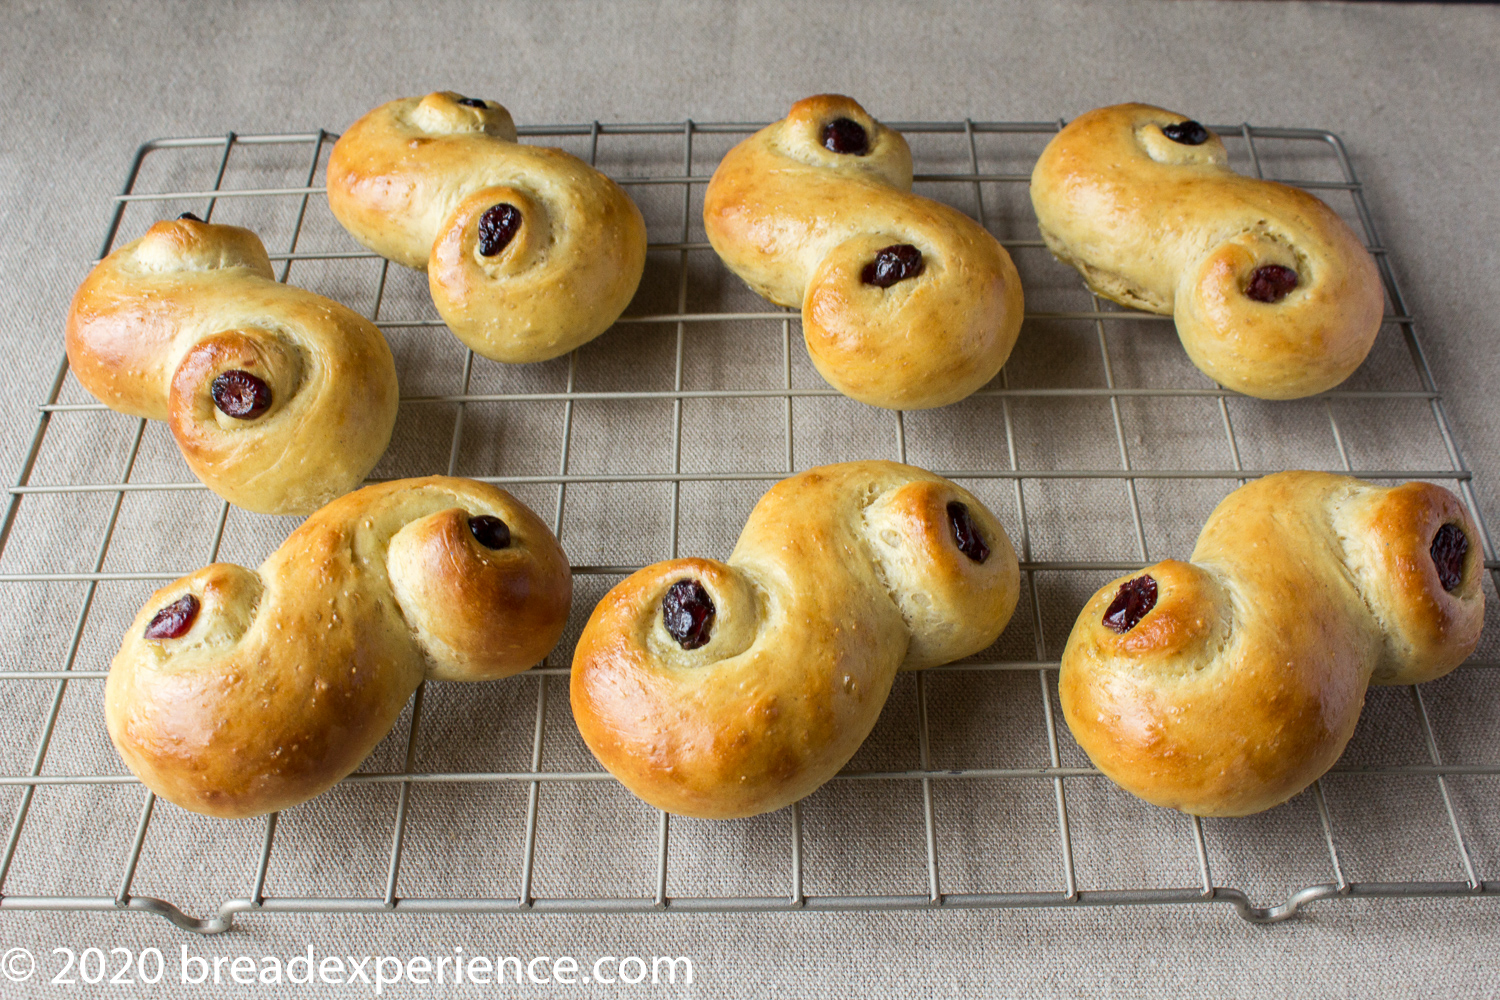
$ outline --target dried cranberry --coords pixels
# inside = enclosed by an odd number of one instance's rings
[[[708,643],[715,610],[712,600],[702,585],[697,580],[682,580],[673,584],[662,598],[663,621],[667,630],[684,649],[697,649]]]
[[[1150,575],[1145,575],[1123,582],[1103,616],[1103,624],[1118,633],[1124,633],[1136,626],[1155,606],[1157,599],[1157,583]]]
[[[191,594],[187,594],[157,612],[146,628],[144,635],[148,639],[174,639],[183,636],[192,626],[200,609],[200,603],[197,597]]]
[[[518,208],[508,203],[500,203],[490,208],[481,216],[478,226],[478,235],[480,254],[487,257],[498,255],[511,241],[522,224],[522,214]]]
[[[1264,303],[1277,303],[1298,286],[1299,280],[1297,272],[1289,268],[1278,265],[1264,265],[1253,272],[1244,294],[1252,300]]]
[[[1187,120],[1179,123],[1162,126],[1162,133],[1169,139],[1180,144],[1195,146],[1205,143],[1211,134],[1199,121]]]
[[[467,97],[458,97],[456,103],[463,106],[477,108],[486,108],[487,104],[484,100]]]
[[[946,509],[953,535],[958,548],[972,561],[983,564],[991,552],[972,518],[968,507],[961,502],[953,501],[948,504]]]
[[[272,405],[272,394],[269,386],[258,377],[242,370],[228,370],[217,376],[211,386],[211,394],[216,406],[228,416],[238,419],[254,419],[260,416]]]
[[[1469,541],[1464,531],[1456,524],[1448,523],[1441,526],[1436,533],[1429,550],[1444,590],[1451,592],[1462,583],[1464,562],[1469,548]]]
[[[205,221],[192,212],[183,212],[176,218],[179,220],[187,220],[202,223]]]
[[[899,244],[887,247],[879,251],[873,260],[864,267],[861,273],[863,283],[887,289],[899,281],[920,275],[924,269],[924,261],[921,253],[916,247],[909,244]]]
[[[470,518],[468,522],[471,533],[479,543],[492,550],[501,550],[509,547],[511,540],[510,530],[502,519],[489,515],[481,515]]]
[[[827,124],[822,131],[822,143],[825,148],[840,154],[863,156],[869,152],[868,134],[861,124],[846,118],[838,118]]]

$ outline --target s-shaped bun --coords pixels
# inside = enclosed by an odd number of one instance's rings
[[[130,769],[157,795],[195,812],[232,819],[285,809],[320,793],[354,770],[389,730],[422,679],[481,681],[511,676],[539,662],[558,642],[570,607],[572,574],[553,534],[529,509],[498,488],[463,479],[433,477],[376,484],[337,500],[311,516],[254,572],[232,564],[212,564],[156,592],[127,631],[107,679],[105,711],[110,736]]]
[[[334,216],[357,241],[394,262],[427,272],[431,296],[442,319],[462,342],[482,356],[502,362],[536,362],[558,357],[609,329],[630,302],[643,273],[647,241],[643,216],[618,185],[580,160],[558,149],[519,144],[511,116],[499,103],[439,92],[385,103],[356,122],[336,142],[328,164],[328,198]]]
[[[249,230],[184,217],[154,224],[142,238],[114,251],[95,267],[76,292],[67,320],[66,345],[71,370],[85,388],[114,411],[167,422],[189,467],[204,484],[234,505],[263,514],[305,514],[358,486],[386,450],[397,414],[398,390],[393,357],[382,335],[369,321],[334,301],[276,281],[262,242]]]
[[[1155,804],[1205,816],[1240,816],[1273,807],[1303,790],[1336,762],[1355,728],[1368,684],[1411,684],[1438,678],[1460,664],[1475,648],[1483,625],[1482,556],[1473,525],[1455,495],[1420,481],[1385,489],[1342,476],[1313,472],[1284,472],[1255,481],[1231,493],[1209,516],[1189,562],[1167,560],[1101,588],[1084,608],[1070,636],[1061,662],[1060,697],[1068,727],[1098,768],[1127,791]]]
[[[911,193],[912,167],[909,149],[900,133],[875,121],[851,98],[826,94],[797,101],[786,118],[759,131],[733,148],[718,165],[705,194],[704,221],[708,239],[725,264],[754,290],[779,305],[801,307],[804,338],[816,369],[837,390],[863,403],[893,409],[920,409],[946,405],[966,397],[996,376],[1012,350],[1022,321],[1023,299],[1019,278],[1009,255],[981,225],[952,208]]]
[[[681,559],[648,566],[615,586],[596,607],[576,646],[571,683],[572,710],[584,740],[603,765],[638,797],[669,812],[708,818],[747,816],[776,809],[803,798],[832,777],[852,756],[876,723],[898,670],[922,669],[973,654],[995,641],[1015,609],[1019,568],[1003,527],[979,501],[955,484],[918,468],[871,460],[815,468],[777,484],[755,506],[729,560]]]
[[[1194,365],[1228,388],[1259,398],[1284,399],[1309,396],[1343,382],[1367,356],[1381,324],[1384,299],[1377,267],[1354,233],[1326,204],[1302,190],[1233,173],[1220,138],[1198,123],[1157,107],[1130,103],[1094,110],[1075,119],[1050,141],[1033,170],[1030,192],[1043,238],[1058,259],[1075,267],[1093,291],[1120,304],[1174,317],[1178,334]]]

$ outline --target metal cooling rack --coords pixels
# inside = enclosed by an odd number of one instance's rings
[[[604,772],[543,769],[543,740],[552,727],[572,725],[566,706],[549,705],[547,678],[567,676],[568,650],[513,682],[537,684],[529,769],[514,772],[422,773],[414,769],[424,690],[413,696],[402,769],[358,773],[347,782],[398,787],[382,895],[289,897],[266,894],[267,873],[274,865],[279,816],[268,816],[247,891],[200,919],[169,900],[131,893],[155,811],[155,797],[142,789],[138,821],[124,857],[96,857],[98,884],[115,887],[97,895],[4,895],[0,909],[149,912],[201,934],[225,931],[239,914],[333,912],[448,913],[865,910],[1221,903],[1251,921],[1282,921],[1313,900],[1362,897],[1495,897],[1500,882],[1482,880],[1448,780],[1455,775],[1500,776],[1497,764],[1444,764],[1429,704],[1417,687],[1410,692],[1427,760],[1382,767],[1341,764],[1332,773],[1434,781],[1451,858],[1435,859],[1459,876],[1449,880],[1357,881],[1345,877],[1344,853],[1367,831],[1337,825],[1320,780],[1310,791],[1326,859],[1326,878],[1286,878],[1270,905],[1255,905],[1245,890],[1216,882],[1203,820],[1183,819],[1193,865],[1175,887],[1086,883],[1075,868],[1076,822],[1068,798],[1078,782],[1108,783],[1090,766],[1067,766],[1053,700],[1057,664],[1044,637],[1040,574],[1115,574],[1150,563],[1139,486],[1154,480],[1219,480],[1231,486],[1275,469],[1245,467],[1230,404],[1238,397],[1216,386],[1118,386],[1105,325],[1171,321],[1102,304],[1079,286],[1082,309],[1028,313],[1028,322],[1092,324],[1104,373],[1103,386],[1013,387],[1008,371],[979,394],[1000,400],[1007,461],[994,467],[937,469],[954,479],[1008,482],[1020,520],[1017,541],[1036,641],[1034,658],[963,662],[914,676],[917,766],[891,770],[847,770],[837,782],[886,781],[919,786],[922,821],[909,831],[925,860],[925,891],[827,894],[805,891],[807,829],[802,804],[790,808],[788,856],[779,894],[668,894],[673,822],[665,813],[656,817],[655,873],[643,873],[641,893],[608,899],[539,895],[532,890],[538,855],[539,803],[544,786],[612,781]],[[714,481],[751,483],[758,490],[794,471],[793,402],[836,393],[822,385],[793,384],[795,314],[764,306],[737,312],[691,312],[689,255],[713,253],[705,242],[691,240],[694,196],[713,169],[695,159],[694,140],[748,134],[758,124],[686,123],[522,128],[527,137],[575,143],[592,162],[625,136],[681,146],[681,169],[612,170],[627,188],[681,190],[680,216],[648,209],[653,252],[676,255],[676,310],[622,317],[620,324],[664,324],[676,328],[672,390],[592,393],[575,389],[580,354],[570,356],[563,392],[470,393],[475,356],[464,356],[460,393],[404,396],[400,420],[417,420],[437,406],[457,410],[446,460],[437,455],[426,472],[456,470],[467,407],[483,403],[562,404],[561,448],[554,475],[475,476],[495,483],[555,488],[553,527],[562,536],[564,503],[573,483],[661,483],[670,512],[670,555],[677,555],[683,484]],[[1318,398],[1344,470],[1373,480],[1428,479],[1455,486],[1475,518],[1493,583],[1500,565],[1386,250],[1375,232],[1362,187],[1337,134],[1319,130],[1252,127],[1214,126],[1263,177],[1261,147],[1273,141],[1336,166],[1335,180],[1290,181],[1328,197],[1346,193],[1384,279],[1392,308],[1381,336],[1398,336],[1408,349],[1417,389],[1340,389]],[[20,510],[29,497],[46,494],[94,495],[111,505],[89,572],[0,573],[0,589],[21,584],[74,584],[81,593],[66,654],[54,669],[2,671],[0,682],[51,689],[30,767],[0,775],[0,785],[21,788],[0,860],[0,891],[27,836],[37,788],[138,783],[126,774],[44,774],[68,684],[105,678],[107,662],[79,664],[80,646],[101,582],[169,581],[197,565],[105,570],[127,493],[203,489],[183,469],[177,482],[131,481],[147,423],[139,420],[114,482],[32,482],[56,424],[77,412],[104,410],[97,402],[62,402],[68,373],[65,358],[58,368],[0,524],[0,558],[12,544]],[[296,222],[284,251],[271,253],[283,281],[296,261],[358,259],[380,269],[372,319],[389,333],[442,323],[382,316],[389,266],[367,252],[302,246],[308,214],[327,211],[317,177],[335,134],[319,133],[163,139],[140,146],[113,207],[99,255],[110,252],[130,206],[160,213],[159,202],[191,203],[205,219],[227,198],[296,204]],[[423,783],[504,784],[526,789],[522,834],[519,883],[512,894],[430,899],[402,893],[402,857],[413,836],[408,823],[411,788]],[[940,851],[934,789],[941,782],[1032,782],[1050,790],[1051,829],[1037,835],[1055,841],[1053,886],[1042,890],[945,891],[944,872],[954,849]],[[1039,767],[934,767],[930,762],[929,675],[1026,672],[1039,678],[1046,762]],[[1034,559],[1035,484],[1048,480],[1116,482],[1128,501],[1138,559],[1109,561]],[[1028,173],[981,170],[980,143],[1043,142],[1061,123],[898,123],[917,154],[919,188],[942,199],[946,192],[971,192],[986,226],[997,189],[1023,199]],[[691,399],[759,397],[785,400],[785,455],[780,467],[725,473],[683,472],[683,407]],[[671,403],[671,470],[605,474],[570,473],[575,403],[646,400]],[[1202,397],[1216,405],[1230,468],[1134,468],[1120,404],[1138,398],[1167,401]],[[1013,409],[1049,397],[1108,400],[1119,457],[1100,468],[1028,468],[1020,461]],[[1447,461],[1435,468],[1355,468],[1332,403],[1352,400],[1426,405]],[[781,340],[780,388],[684,389],[684,362],[696,324],[745,321]],[[233,156],[265,146],[306,150],[305,164],[287,186],[228,189],[222,186]],[[213,183],[191,189],[138,190],[144,163],[195,151],[219,150]],[[958,142],[968,166],[921,172],[925,149],[938,140]],[[889,420],[897,459],[906,458],[907,420],[870,409],[870,420]],[[1000,235],[1010,252],[1043,253],[1041,241]],[[635,566],[578,565],[577,576],[616,576]],[[224,504],[208,549],[216,558],[230,511]],[[1494,668],[1497,662],[1470,662],[1465,669]],[[1134,803],[1143,818],[1153,807]]]

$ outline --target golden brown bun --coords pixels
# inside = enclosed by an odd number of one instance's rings
[[[889,462],[867,461],[814,468],[774,486],[755,507],[729,560],[683,559],[648,566],[615,586],[596,607],[576,646],[570,691],[574,716],[585,741],[604,766],[641,799],[674,813],[711,818],[746,816],[777,809],[807,795],[834,775],[869,735],[898,670],[926,668],[977,652],[995,641],[1015,608],[1019,572],[1011,545],[1000,523],[969,492],[929,472]],[[706,644],[686,649],[664,625],[663,597],[680,581],[699,581],[714,605]],[[948,504],[962,503],[989,552],[981,563],[958,549]]]
[[[368,113],[345,132],[334,146],[328,165],[328,198],[334,215],[356,240],[388,259],[428,273],[431,295],[442,319],[466,346],[495,361],[518,363],[552,359],[598,336],[613,324],[631,300],[643,272],[647,242],[644,221],[637,207],[613,181],[562,150],[518,144],[510,114],[495,101],[476,108],[451,91],[389,102]],[[500,251],[489,257],[480,252],[478,231],[485,212],[498,205],[510,205],[519,212],[520,226]]]
[[[394,361],[385,340],[371,322],[333,301],[275,280],[263,243],[249,230],[185,219],[155,223],[142,238],[113,252],[94,268],[75,294],[67,320],[66,344],[70,368],[83,386],[111,409],[167,422],[190,468],[203,483],[234,505],[260,513],[305,514],[358,486],[378,460],[389,442],[399,403]],[[214,381],[230,370],[250,373],[270,390],[270,407],[250,419],[231,417],[215,405]]]
[[[811,358],[821,375],[840,392],[864,403],[894,409],[919,409],[951,404],[969,395],[997,375],[1015,343],[1024,311],[1020,281],[1008,254],[982,226],[952,208],[911,193],[911,155],[902,135],[872,119],[852,98],[821,94],[795,103],[787,118],[763,129],[736,145],[719,164],[705,194],[704,221],[709,241],[728,267],[759,293],[777,304],[801,308],[804,335]],[[884,288],[864,281],[861,274],[883,248],[906,244],[921,252],[922,272]],[[823,146],[823,130],[840,118],[857,123],[868,139],[867,154],[837,153]]]
[[[1357,237],[1328,206],[1303,190],[1232,173],[1222,141],[1211,133],[1197,146],[1171,140],[1162,129],[1188,121],[1183,116],[1147,105],[1128,104],[1094,110],[1069,123],[1047,146],[1031,174],[1031,196],[1043,238],[1056,257],[1076,268],[1095,292],[1123,305],[1174,317],[1179,336],[1193,363],[1215,381],[1244,394],[1269,399],[1298,398],[1326,390],[1345,380],[1367,356],[1380,326],[1384,301],[1377,267]],[[1246,294],[1256,272],[1270,264],[1296,273],[1296,286],[1277,301],[1258,301]]]
[[[474,681],[501,678],[527,669],[550,652],[560,636],[570,607],[572,575],[554,535],[530,510],[498,488],[463,479],[433,477],[377,484],[345,496],[308,518],[255,573],[231,564],[212,564],[156,592],[129,627],[106,684],[106,718],[110,735],[129,768],[156,794],[191,811],[222,817],[244,817],[288,808],[324,791],[356,768],[388,731],[423,678]],[[187,631],[176,638],[146,638],[156,615],[189,594],[200,603]],[[481,516],[499,517],[509,529],[509,545],[492,549],[478,540],[468,521]]]
[[[1368,684],[1412,684],[1441,676],[1460,664],[1476,647],[1483,621],[1482,558],[1478,535],[1458,499],[1442,488],[1417,481],[1388,489],[1324,472],[1281,472],[1232,492],[1209,517],[1189,563],[1168,560],[1102,587],[1089,601],[1073,628],[1061,663],[1060,690],[1063,713],[1076,739],[1100,770],[1128,791],[1152,803],[1203,816],[1243,815],[1271,808],[1303,790],[1335,763],[1355,728]],[[1124,582],[1146,576],[1156,582],[1155,606],[1124,633],[1103,623]],[[1435,536],[1447,525],[1462,532],[1468,549],[1454,564],[1453,590],[1445,589],[1433,553]]]

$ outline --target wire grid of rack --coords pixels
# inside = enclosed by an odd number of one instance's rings
[[[16,542],[27,498],[50,495],[101,497],[107,511],[86,572],[0,572],[0,587],[34,583],[75,586],[80,596],[67,649],[54,669],[0,671],[4,684],[42,686],[44,715],[29,757],[0,776],[0,785],[20,788],[0,863],[0,909],[154,912],[189,930],[212,934],[230,928],[236,915],[287,912],[481,913],[832,910],[1223,903],[1252,921],[1281,921],[1310,901],[1342,897],[1496,896],[1500,883],[1484,881],[1470,845],[1473,832],[1449,794],[1452,778],[1500,774],[1495,763],[1445,763],[1432,713],[1421,689],[1409,690],[1426,760],[1374,766],[1343,762],[1332,773],[1429,781],[1438,791],[1437,817],[1455,877],[1360,881],[1346,877],[1344,856],[1365,831],[1338,826],[1321,780],[1309,792],[1325,877],[1271,876],[1273,903],[1257,906],[1245,890],[1217,881],[1204,820],[1183,819],[1190,863],[1187,876],[1164,886],[1092,884],[1077,871],[1075,828],[1079,782],[1110,786],[1073,753],[1054,709],[1057,640],[1044,640],[1046,574],[1117,574],[1148,565],[1150,523],[1140,492],[1148,485],[1210,481],[1227,489],[1276,468],[1244,464],[1245,432],[1233,415],[1239,396],[1203,382],[1165,386],[1118,385],[1106,324],[1170,323],[1164,318],[1123,311],[1090,296],[1087,309],[1029,310],[1022,343],[1039,323],[1070,323],[1093,329],[1103,385],[1013,386],[1010,366],[976,397],[998,405],[1003,461],[957,469],[935,460],[936,471],[967,482],[987,482],[1010,493],[1025,593],[1017,618],[1030,614],[1034,654],[980,657],[912,678],[915,766],[860,769],[857,761],[833,782],[893,782],[920,789],[919,817],[907,832],[920,846],[915,891],[820,892],[808,884],[806,802],[786,810],[786,861],[780,890],[754,894],[670,892],[674,819],[654,814],[654,863],[635,892],[598,897],[537,891],[542,790],[612,781],[598,769],[544,767],[543,745],[572,720],[549,695],[549,677],[565,684],[567,649],[523,677],[535,678],[528,766],[511,770],[430,771],[416,767],[425,688],[415,694],[393,768],[362,771],[345,781],[397,789],[388,847],[376,873],[384,891],[366,895],[292,895],[269,892],[280,816],[264,818],[246,892],[200,919],[173,900],[132,892],[158,804],[127,773],[54,774],[46,767],[68,686],[105,678],[107,662],[80,664],[80,647],[102,585],[124,581],[160,585],[194,566],[113,569],[108,559],[127,495],[202,490],[182,469],[173,482],[132,480],[148,422],[110,414],[78,393],[69,403],[66,360],[59,366],[0,525],[0,559]],[[652,252],[670,265],[646,277],[675,295],[675,309],[627,313],[618,326],[657,325],[668,329],[671,388],[596,392],[579,388],[579,351],[568,357],[562,390],[474,391],[475,357],[463,353],[458,392],[404,393],[401,422],[427,421],[434,405],[454,412],[445,455],[435,452],[424,472],[459,472],[507,486],[552,490],[552,524],[563,540],[568,493],[584,484],[656,484],[668,526],[665,557],[679,554],[684,488],[696,484],[746,484],[756,492],[795,470],[794,406],[837,395],[816,379],[796,384],[795,314],[760,304],[743,309],[691,310],[689,255],[713,255],[691,226],[695,199],[712,170],[695,158],[695,143],[737,140],[757,124],[687,123],[522,128],[529,139],[568,142],[634,192],[680,190],[680,219],[648,208]],[[1340,388],[1312,402],[1337,448],[1337,467],[1374,481],[1419,478],[1455,485],[1478,523],[1491,583],[1500,565],[1403,297],[1342,141],[1330,131],[1245,126],[1214,127],[1258,175],[1267,176],[1259,146],[1277,140],[1335,164],[1332,178],[1299,182],[1326,197],[1345,192],[1386,284],[1392,310],[1385,327],[1409,353],[1411,388]],[[392,318],[381,310],[393,268],[362,250],[303,246],[309,213],[325,212],[317,177],[335,134],[323,133],[160,139],[139,148],[110,217],[100,256],[115,247],[127,209],[192,208],[208,220],[230,198],[295,204],[290,240],[272,257],[284,282],[294,262],[354,259],[380,269],[371,317],[387,334],[442,325],[434,318]],[[473,788],[500,783],[524,789],[518,881],[513,891],[439,897],[403,892],[402,861],[411,852],[412,789],[437,783]],[[1034,783],[1046,790],[1051,884],[1026,890],[991,885],[960,892],[945,884],[945,868],[965,865],[939,830],[938,789],[951,782]],[[93,857],[105,893],[12,894],[14,864],[36,819],[38,789],[114,784],[140,791],[138,818],[121,857]],[[1037,679],[1046,758],[1034,767],[937,766],[929,707],[932,677],[1025,675]],[[971,209],[991,230],[995,189],[1024,193],[1028,172],[982,169],[981,141],[1046,140],[1062,123],[964,122],[897,124],[913,141],[919,184],[941,199],[958,190],[972,193]],[[1104,481],[1125,494],[1134,553],[1118,559],[1049,559],[1034,552],[1039,488],[1050,482]],[[711,399],[768,400],[782,409],[784,452],[775,467],[725,472],[684,470],[684,407]],[[486,476],[460,467],[466,410],[489,403],[552,405],[562,414],[555,473]],[[662,404],[670,415],[669,469],[579,472],[571,468],[578,407],[614,402]],[[1137,401],[1204,400],[1215,411],[1229,463],[1221,468],[1153,468],[1132,460],[1142,446],[1128,437],[1123,407]],[[1047,399],[1106,404],[1116,453],[1092,467],[1048,468],[1026,464],[1017,407]],[[1431,419],[1445,460],[1434,467],[1356,467],[1335,405],[1356,400],[1385,407],[1416,405]],[[780,386],[690,389],[684,380],[697,325],[728,321],[771,330],[780,350],[769,374]],[[59,420],[90,411],[134,427],[113,481],[32,482]],[[229,189],[223,185],[234,154],[262,147],[307,151],[299,184]],[[210,186],[138,190],[147,159],[206,150],[218,156]],[[680,145],[680,168],[601,165],[601,148],[626,136]],[[861,409],[862,422],[880,422],[894,439],[894,457],[906,461],[909,415]],[[924,142],[958,141],[957,159],[924,169]],[[575,564],[578,579],[619,577],[636,565]],[[1012,254],[1044,252],[1040,240],[996,232]],[[221,503],[208,550],[217,559],[231,511]],[[1127,823],[1162,813],[1126,800]],[[994,847],[982,840],[959,850],[984,853]],[[615,818],[603,809],[594,819],[602,827]],[[1480,659],[1465,671],[1500,666]],[[1055,612],[1066,623],[1075,605]]]

